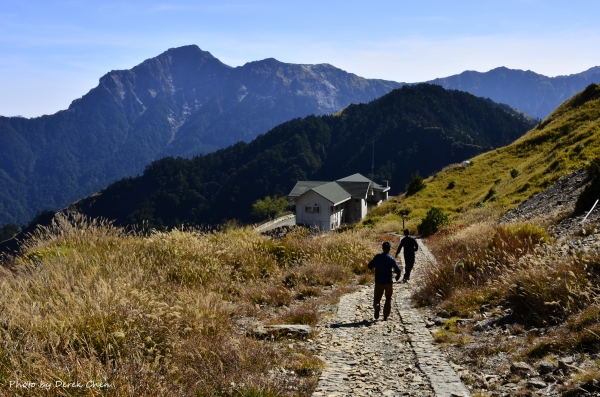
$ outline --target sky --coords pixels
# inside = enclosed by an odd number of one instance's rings
[[[574,74],[600,65],[600,4],[598,0],[583,1],[545,0],[407,1],[403,0],[339,1],[225,0],[207,1],[51,0],[1,0],[0,5],[0,115],[34,117],[68,108],[69,104],[97,85],[100,77],[112,70],[128,69],[171,48],[195,44],[232,67],[267,58],[275,58],[283,62],[308,64],[327,63],[363,77],[408,82],[420,82],[473,70],[484,72],[499,66],[532,71],[549,76]]]

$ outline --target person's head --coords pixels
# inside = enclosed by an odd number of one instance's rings
[[[410,233],[408,229],[405,229],[404,231],[404,235],[407,236],[409,236]]]
[[[387,241],[385,242],[383,242],[382,246],[382,250],[385,252],[389,252],[391,249],[391,244]]]

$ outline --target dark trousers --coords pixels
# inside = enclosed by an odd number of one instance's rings
[[[385,302],[383,312],[384,318],[388,317],[391,311],[391,298],[393,291],[393,283],[387,284],[375,284],[374,295],[374,307],[376,311],[380,306],[380,302],[385,291]]]
[[[405,273],[403,277],[404,280],[409,280],[410,278],[410,274],[413,268],[415,260],[415,258],[406,258],[405,256]]]

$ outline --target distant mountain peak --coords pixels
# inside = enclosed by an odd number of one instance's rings
[[[478,96],[490,98],[497,102],[506,104],[531,116],[542,119],[546,117],[564,101],[583,89],[591,83],[600,83],[600,67],[595,67],[581,73],[567,76],[548,77],[529,70],[511,69],[503,65],[487,72],[467,71],[454,75],[429,81],[429,83],[440,85],[447,89],[456,89],[468,92]]]
[[[600,74],[600,66],[595,66],[590,68],[585,71],[581,72],[580,75],[586,76],[590,76],[596,74]]]
[[[8,178],[0,179],[0,224],[8,222],[25,222],[41,209],[58,208],[77,198],[102,188],[115,179],[140,173],[151,161],[168,156],[189,157],[222,148],[240,141],[249,141],[279,124],[294,118],[332,113],[352,103],[369,102],[403,85],[397,82],[364,79],[331,66],[317,65],[306,66],[281,62],[273,58],[248,63],[239,67],[230,67],[195,44],[170,49],[127,70],[113,70],[102,76],[98,84],[82,97],[73,101],[68,110],[49,116],[28,120],[9,118],[1,120],[0,145],[0,175],[8,174]]]

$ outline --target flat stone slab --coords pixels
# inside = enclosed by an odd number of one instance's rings
[[[273,335],[284,335],[291,334],[297,336],[308,336],[312,334],[313,330],[311,326],[307,325],[285,324],[276,324],[274,325],[261,325],[255,328],[251,332],[251,334],[257,337],[267,337]]]

